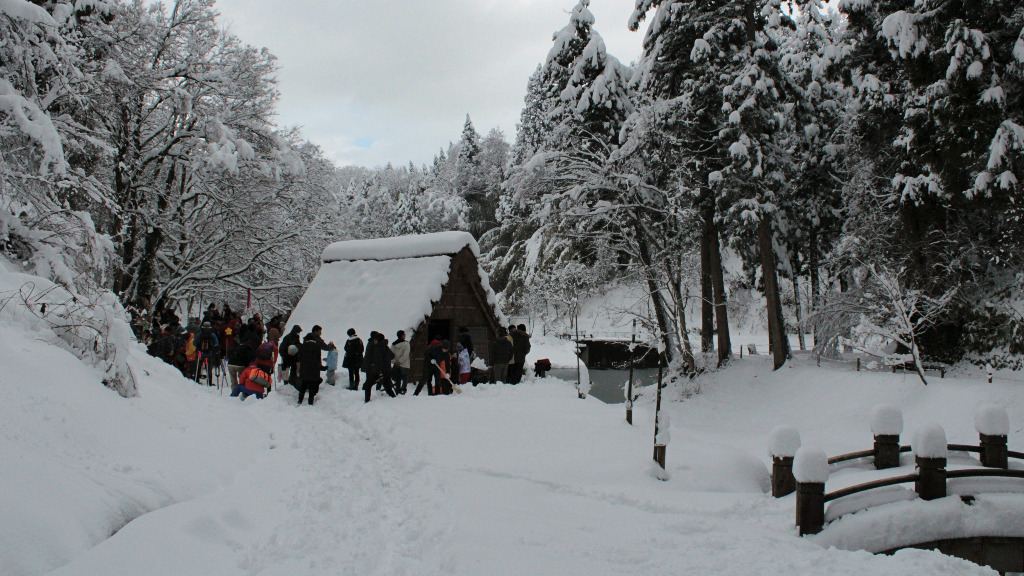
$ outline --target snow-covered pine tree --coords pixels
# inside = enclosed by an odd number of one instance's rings
[[[1024,235],[1020,233],[1021,188],[1018,182],[1024,168],[1024,73],[1024,9],[1016,3],[985,0],[968,5],[931,0],[870,2],[844,0],[839,6],[847,16],[855,43],[853,82],[859,93],[862,112],[857,127],[864,156],[883,154],[886,162],[876,163],[889,183],[883,190],[899,223],[896,243],[877,238],[876,246],[892,251],[908,268],[908,285],[935,298],[959,284],[968,288],[961,299],[919,342],[925,355],[954,362],[966,352],[1003,355],[1014,345],[1014,335],[1022,326],[1020,312],[994,303],[1007,288],[1018,293],[1022,286]]]
[[[629,25],[634,31],[651,10],[656,10],[644,42],[645,52],[640,67],[640,89],[660,100],[675,99],[691,109],[694,173],[708,175],[701,204],[706,235],[722,216],[726,216],[733,238],[754,236],[766,300],[770,342],[776,368],[783,366],[789,352],[778,281],[778,258],[783,250],[776,238],[779,219],[780,192],[788,186],[785,174],[790,162],[785,143],[777,137],[793,120],[794,102],[800,98],[779,65],[779,26],[793,26],[792,20],[782,12],[779,0],[748,0],[733,3],[667,2],[660,0],[639,0]],[[730,353],[720,340],[718,353],[723,361]],[[708,258],[702,258],[714,272],[714,250]],[[718,321],[720,339],[728,323]],[[713,246],[713,237],[706,241]]]

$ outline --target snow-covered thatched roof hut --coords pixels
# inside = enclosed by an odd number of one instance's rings
[[[338,242],[330,245],[323,251],[321,268],[288,320],[287,330],[296,323],[307,333],[315,324],[324,327],[324,338],[342,347],[350,327],[365,341],[371,331],[382,332],[392,343],[398,330],[404,330],[411,344],[413,378],[419,378],[424,349],[432,338],[456,340],[458,327],[466,326],[472,336],[477,355],[486,358],[497,327],[504,323],[486,275],[478,264],[479,248],[471,234],[464,232],[444,232],[431,234]]]

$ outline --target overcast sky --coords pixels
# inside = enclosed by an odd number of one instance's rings
[[[279,125],[301,126],[305,137],[320,145],[337,164],[373,167],[386,164],[430,163],[438,150],[459,138],[467,112],[481,135],[498,126],[512,143],[529,77],[550,49],[552,33],[568,24],[568,14],[577,0],[216,0],[222,21],[247,44],[266,47],[279,58]],[[590,7],[609,52],[627,64],[639,57],[643,32],[631,33],[625,28],[635,0],[592,0]]]

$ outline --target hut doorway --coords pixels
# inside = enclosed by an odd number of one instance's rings
[[[450,319],[435,319],[430,321],[428,328],[428,343],[436,339],[440,341],[445,340],[451,341],[452,333],[452,324]]]

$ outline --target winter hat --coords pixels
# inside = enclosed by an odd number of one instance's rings
[[[292,335],[293,334],[297,334],[300,333],[302,329],[301,328],[299,325],[295,325],[291,330]]]
[[[319,325],[314,325],[311,331],[311,332],[316,333],[314,332],[322,331],[322,327]]]
[[[356,335],[356,332],[354,328],[349,328],[347,332],[348,337],[349,336],[353,336]]]
[[[280,336],[280,332],[277,328],[273,327],[268,330],[268,340],[277,341]]]

